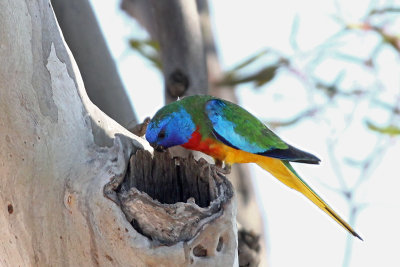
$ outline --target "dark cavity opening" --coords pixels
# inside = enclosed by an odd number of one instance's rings
[[[131,157],[125,178],[121,185],[117,191],[121,192],[125,192],[134,187],[140,191],[147,193],[150,197],[164,204],[173,204],[179,202],[195,201],[196,204],[201,207],[208,207],[216,197],[215,186],[210,187],[210,170],[206,161],[201,159],[197,161],[191,156],[187,158],[172,158],[168,152],[154,152],[153,158],[148,151],[143,150],[139,150]]]
[[[116,188],[117,200],[127,219],[138,232],[147,237],[155,244],[172,245],[178,242],[191,240],[202,228],[206,224],[218,217],[223,213],[224,204],[233,197],[233,190],[232,186],[225,176],[218,172],[216,167],[207,163],[204,159],[196,160],[191,156],[184,158],[172,158],[169,152],[154,152],[153,157],[149,151],[139,150],[131,156],[125,176],[121,184]],[[204,255],[204,250],[199,247],[194,255]]]
[[[13,206],[11,205],[13,204],[8,204],[7,209],[9,214],[12,214],[14,210]]]
[[[219,253],[222,249],[223,245],[223,237],[219,237],[218,243],[216,249]]]
[[[207,255],[207,249],[206,249],[200,244],[196,246],[193,250],[193,254],[198,257],[206,257]]]

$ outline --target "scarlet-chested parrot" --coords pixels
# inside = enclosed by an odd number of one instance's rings
[[[218,161],[222,161],[227,164],[240,163],[255,163],[270,173],[287,186],[300,192],[352,234],[362,240],[360,236],[313,190],[304,182],[289,163],[294,162],[317,164],[321,161],[316,156],[298,149],[284,142],[259,120],[247,111],[234,103],[210,96],[203,95],[201,96],[190,96],[169,104],[160,109],[151,120],[146,131],[146,139],[155,148],[162,149],[180,145],[185,148],[202,152],[211,156]]]

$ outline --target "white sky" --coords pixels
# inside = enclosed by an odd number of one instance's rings
[[[288,42],[294,17],[298,15],[300,23],[297,42],[302,50],[311,50],[339,29],[338,25],[332,18],[337,6],[334,1],[302,0],[263,1],[259,0],[238,1],[218,0],[213,2],[212,10],[222,64],[228,68],[257,51],[266,47],[274,47],[287,54],[292,53]],[[346,239],[345,231],[303,197],[282,185],[260,168],[256,167],[251,170],[255,174],[258,193],[265,213],[269,250],[269,262],[272,267],[287,266],[341,266],[343,258]],[[339,101],[336,107],[331,107],[315,120],[307,120],[295,126],[280,130],[279,135],[289,143],[314,153],[323,160],[320,166],[298,165],[294,166],[310,185],[344,218],[348,218],[348,206],[342,196],[322,185],[338,186],[326,147],[326,139],[333,129],[345,133],[336,147],[339,156],[362,159],[375,143],[376,136],[365,129],[363,118],[366,113],[379,124],[384,125],[386,121],[384,114],[377,112],[365,101],[355,111],[355,122],[351,129],[345,130],[344,117],[353,112],[352,102]],[[350,266],[400,266],[400,193],[400,178],[396,169],[400,156],[400,143],[395,141],[368,182],[363,185],[356,195],[356,202],[370,204],[358,215],[355,228],[366,241],[354,240],[353,254]],[[163,105],[162,83],[160,74],[146,61],[129,49],[127,40],[133,36],[137,38],[147,36],[143,30],[118,9],[118,1],[97,1],[91,0],[113,55],[117,62],[121,76],[132,97],[132,101],[140,121],[152,115]],[[308,98],[306,91],[298,81],[287,75],[258,90],[253,90],[251,85],[241,86],[237,91],[242,106],[261,118],[288,118],[307,104]],[[385,70],[379,73],[391,90],[382,93],[389,102],[400,87],[399,55],[391,52],[386,52],[379,57],[378,65]],[[346,21],[355,21],[364,14],[369,1],[338,1]],[[338,63],[333,60],[323,64],[319,74],[332,82],[337,75]],[[366,85],[374,81],[363,72],[353,68],[355,75],[344,79],[344,83]],[[362,55],[375,40],[367,38],[348,46],[347,50]],[[347,166],[343,172],[349,184],[355,181],[359,172]],[[270,95],[285,97],[282,101]],[[299,66],[305,62],[299,61]]]

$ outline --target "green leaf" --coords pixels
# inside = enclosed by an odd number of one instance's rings
[[[366,123],[367,127],[371,130],[379,133],[393,136],[398,135],[400,135],[400,128],[393,125],[383,126],[385,127],[378,126],[368,121]]]
[[[275,77],[277,69],[282,65],[278,63],[275,64],[271,65],[270,65],[263,68],[257,72],[253,74],[245,75],[241,75],[234,73],[230,73],[226,74],[223,78],[218,84],[220,86],[234,86],[245,83],[249,82],[253,82],[255,83],[257,87],[259,87],[267,83],[273,79]]]
[[[160,50],[158,42],[152,40],[148,40],[130,39],[129,42],[130,46],[137,52],[141,55],[148,60],[153,63],[154,66],[160,70],[162,69],[162,67],[159,50]]]
[[[267,50],[263,50],[259,52],[245,60],[241,63],[240,63],[231,70],[228,72],[235,72],[242,69],[247,66],[254,62],[260,58],[265,55],[270,51]]]

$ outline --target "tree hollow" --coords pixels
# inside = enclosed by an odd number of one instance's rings
[[[157,244],[172,245],[178,242],[191,240],[202,228],[206,224],[211,222],[223,214],[224,204],[231,201],[233,194],[232,186],[225,176],[218,172],[215,166],[209,164],[203,159],[196,161],[191,155],[187,158],[172,158],[169,152],[154,152],[154,156],[146,150],[138,150],[130,159],[129,165],[124,179],[117,189],[117,193],[122,209],[128,220],[137,231]]]

